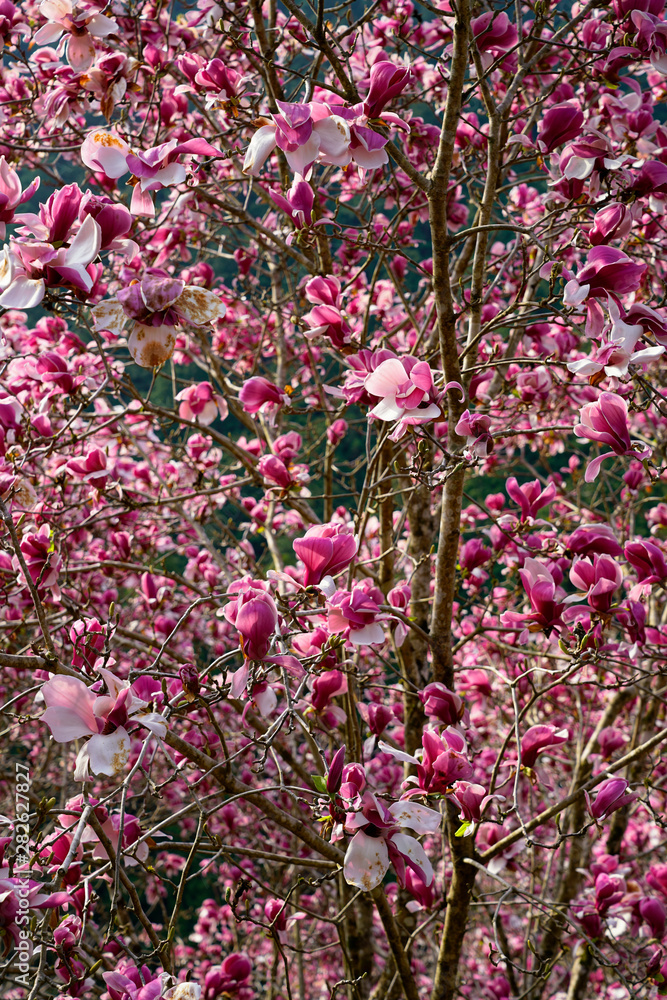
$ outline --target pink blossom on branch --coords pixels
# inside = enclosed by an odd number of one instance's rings
[[[630,439],[628,423],[628,409],[626,401],[621,396],[608,392],[602,392],[598,400],[584,405],[580,412],[580,423],[575,425],[574,432],[577,436],[610,446],[612,450],[598,457],[589,463],[585,475],[585,482],[591,482],[596,479],[602,462],[608,457],[630,455],[641,458],[648,458],[652,452],[649,447],[635,448]]]

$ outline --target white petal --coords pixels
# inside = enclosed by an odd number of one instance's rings
[[[201,326],[212,324],[215,320],[224,318],[226,311],[225,305],[215,293],[200,287],[187,285],[174,304],[176,311],[188,321],[194,325]]]
[[[350,630],[349,640],[356,645],[370,645],[383,643],[385,639],[385,635],[383,630],[379,623],[375,622],[369,624],[358,630]]]
[[[30,279],[23,275],[19,275],[5,291],[0,296],[0,306],[7,308],[15,308],[20,309],[31,308],[39,304],[45,296],[45,285],[43,279]]]
[[[66,266],[71,267],[78,265],[86,266],[92,262],[99,252],[101,244],[101,228],[92,216],[88,214],[67,250],[64,258]]]
[[[436,832],[440,827],[443,818],[439,812],[414,802],[406,800],[402,800],[390,805],[389,810],[398,824],[409,828],[421,834]]]
[[[379,885],[389,867],[389,858],[386,844],[383,839],[368,836],[362,831],[358,831],[354,836],[348,847],[344,862],[344,876],[347,882],[365,891],[370,891]]]
[[[148,729],[155,735],[162,738],[166,735],[167,727],[165,720],[159,713],[145,713],[143,714],[136,714],[132,716],[132,721],[136,721],[141,725]]]
[[[417,758],[403,751],[397,749],[382,741],[378,741],[378,749],[382,752],[390,754],[396,759],[403,762],[411,763],[416,765],[420,763]]]
[[[125,324],[127,318],[121,304],[115,300],[106,300],[101,302],[91,310],[94,320],[94,327],[96,331],[103,330],[107,330],[113,333],[119,334],[123,331]]]
[[[87,744],[87,749],[91,770],[96,774],[103,773],[112,776],[120,776],[124,773],[129,756],[130,745],[130,738],[125,730],[121,727],[113,733],[106,735],[94,735]]]

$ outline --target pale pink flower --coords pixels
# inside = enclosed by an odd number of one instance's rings
[[[94,38],[103,38],[119,30],[116,21],[99,12],[107,4],[103,3],[83,3],[79,6],[74,6],[70,0],[44,0],[40,5],[40,13],[49,21],[34,34],[34,42],[38,45],[52,45],[65,33],[67,37],[66,42],[67,58],[70,65],[76,72],[83,72],[90,67],[95,57]]]
[[[143,711],[147,704],[136,695],[128,681],[119,681],[109,670],[102,668],[99,672],[107,687],[108,695],[99,695],[79,679],[65,675],[56,675],[42,686],[41,693],[47,707],[42,717],[49,727],[56,742],[67,742],[87,736],[91,737],[78,753],[74,780],[86,780],[89,768],[96,774],[121,775],[129,758],[131,743],[126,727],[135,721],[162,738],[166,733],[165,719],[157,713]]]
[[[401,828],[406,827],[418,834],[435,834],[439,830],[442,818],[439,812],[417,803],[402,800],[387,807],[383,801],[367,790],[363,795],[361,811],[348,814],[345,825],[346,832],[355,832],[346,852],[343,872],[347,882],[365,891],[370,891],[380,884],[390,865],[394,866],[400,885],[405,886],[406,869],[410,868],[426,886],[430,885],[433,879],[433,868],[423,847],[414,837],[403,834]]]
[[[225,399],[214,392],[210,382],[201,382],[190,386],[182,390],[174,397],[180,402],[179,415],[182,419],[193,421],[197,420],[202,426],[209,426],[218,416],[224,420],[228,414],[228,408]]]

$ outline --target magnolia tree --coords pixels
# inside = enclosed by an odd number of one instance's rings
[[[7,998],[134,1000],[388,1000],[649,998],[667,992],[666,718],[667,584],[667,211],[667,19],[663,0],[577,2],[434,0],[193,2],[1,0],[0,225],[5,242],[0,261],[0,674],[3,742],[0,865],[1,976]]]

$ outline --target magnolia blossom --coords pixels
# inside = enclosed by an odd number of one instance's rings
[[[3,248],[0,260],[0,306],[7,308],[31,308],[39,304],[45,295],[47,285],[61,283],[89,293],[94,282],[88,269],[101,249],[101,229],[92,216],[87,216],[72,239],[68,246],[55,247],[43,242],[13,239]],[[56,277],[45,276],[46,266]]]
[[[321,588],[327,597],[328,609],[328,628],[331,633],[343,633],[348,640],[356,645],[372,645],[384,642],[385,634],[380,622],[389,616],[380,613],[379,605],[384,602],[381,592],[368,580],[355,585],[351,590],[336,590],[332,579],[329,577],[324,580]]]
[[[237,596],[225,606],[223,612],[226,619],[239,633],[242,648],[245,658],[252,660],[261,660],[266,656],[278,623],[278,613],[275,603],[262,582],[247,577],[229,587]]]
[[[304,578],[303,582],[305,587],[317,585],[327,576],[332,577],[348,566],[358,551],[358,543],[352,533],[352,529],[346,525],[333,523],[322,525],[316,525],[308,529],[305,535],[293,542],[294,551],[305,566]]]
[[[40,12],[49,22],[36,32],[33,39],[37,45],[52,45],[65,33],[67,58],[70,65],[76,72],[83,72],[91,66],[95,56],[94,38],[103,38],[119,30],[117,22],[99,12],[106,6],[106,2],[85,2],[75,7],[70,0],[44,0],[40,5]]]
[[[193,138],[180,143],[175,138],[147,150],[133,151],[125,140],[114,132],[96,129],[88,134],[81,148],[82,161],[90,168],[104,173],[108,178],[117,179],[129,171],[138,179],[134,187],[130,209],[133,215],[154,216],[155,210],[150,192],[183,183],[187,177],[185,165],[176,162],[178,157],[185,154],[219,156],[221,151],[202,138]]]
[[[266,415],[270,424],[274,425],[277,412],[284,406],[291,406],[290,396],[283,392],[275,385],[261,376],[254,376],[246,381],[239,392],[239,400],[245,412],[252,414],[259,413]]]
[[[507,493],[521,508],[521,521],[533,520],[540,509],[553,501],[557,494],[556,485],[552,481],[544,488],[538,479],[528,483],[519,484],[515,477],[509,477],[506,482]]]
[[[584,358],[567,364],[568,369],[575,374],[588,376],[595,375],[603,370],[606,375],[621,377],[627,375],[631,364],[647,363],[656,359],[665,353],[666,348],[662,346],[645,347],[635,351],[637,343],[644,335],[644,327],[639,324],[632,325],[625,322],[621,315],[621,310],[613,298],[608,296],[609,310],[612,320],[612,325],[608,341],[600,346],[593,358]]]
[[[650,457],[651,449],[646,447],[641,450],[636,449],[630,440],[628,424],[628,409],[626,401],[621,396],[608,392],[602,392],[598,400],[584,405],[580,412],[581,423],[574,425],[574,435],[608,445],[612,448],[612,452],[606,452],[589,463],[584,478],[587,483],[596,480],[602,462],[613,455],[622,456],[629,454],[639,458]]]
[[[47,707],[41,718],[49,727],[56,742],[67,742],[87,736],[91,737],[81,749],[77,757],[74,780],[87,780],[89,766],[93,773],[118,776],[123,773],[129,757],[131,742],[126,726],[136,722],[161,738],[166,735],[166,723],[164,717],[157,713],[144,711],[147,703],[140,698],[129,681],[119,681],[108,669],[100,668],[99,672],[107,687],[108,695],[99,695],[78,679],[67,675],[55,675],[41,687],[41,694]]]
[[[549,636],[553,630],[560,631],[564,624],[562,615],[565,605],[559,598],[561,594],[548,566],[530,557],[525,559],[524,566],[518,571],[533,611],[529,613],[520,613],[509,611],[503,613],[500,620],[507,625],[528,623],[525,631],[520,634],[520,641],[524,641],[529,632],[543,631]]]
[[[588,792],[584,792],[589,813],[596,823],[605,821],[613,812],[629,804],[638,798],[638,794],[628,792],[629,784],[624,778],[609,778],[598,786],[594,800],[592,800]]]
[[[373,793],[366,791],[363,796],[361,810],[347,815],[344,830],[354,834],[346,852],[343,870],[346,881],[365,891],[370,891],[380,884],[390,865],[394,864],[399,884],[405,885],[406,868],[410,868],[426,886],[430,885],[433,879],[433,869],[424,849],[414,837],[403,834],[401,828],[406,827],[419,834],[434,834],[439,830],[442,818],[438,812],[417,803],[401,800],[388,807]]]
[[[7,162],[5,156],[0,156],[0,238],[5,238],[6,224],[13,221],[15,209],[21,204],[29,200],[39,187],[41,178],[36,177],[24,191],[18,174]]]
[[[389,438],[394,441],[399,440],[405,433],[409,427],[433,421],[441,416],[441,407],[435,402],[439,397],[434,388],[433,373],[428,363],[411,356],[404,356],[400,358],[391,358],[384,361],[365,379],[364,386],[367,392],[380,400],[371,411],[372,415],[384,421],[398,421],[397,427]]]
[[[167,272],[156,268],[147,268],[141,281],[135,280],[116,294],[115,300],[105,300],[92,310],[96,328],[120,335],[129,322],[130,330],[127,345],[134,361],[140,366],[149,368],[161,365],[172,356],[181,324],[185,322],[197,326],[209,325],[224,317],[226,310],[224,304],[213,292],[195,285],[186,285],[184,281],[170,276]]]
[[[228,414],[227,404],[223,397],[215,393],[209,382],[201,382],[190,386],[180,391],[175,398],[180,402],[179,409],[179,415],[182,419],[192,421],[197,420],[202,426],[208,426],[218,417],[225,419]]]
[[[368,116],[362,103],[349,109],[336,104],[313,102],[301,104],[276,101],[279,112],[263,119],[263,123],[253,136],[246,152],[243,167],[244,172],[257,177],[263,165],[276,146],[282,150],[293,172],[307,179],[315,162],[344,166],[354,161],[361,170],[374,169],[389,161],[385,148],[388,139],[367,127]],[[391,124],[406,128],[398,117],[384,114],[384,118]]]
[[[351,330],[340,309],[341,301],[341,287],[340,282],[335,276],[316,276],[307,282],[304,289],[306,297],[315,307],[304,316],[304,321],[310,326],[306,333],[306,337],[325,336],[329,338],[334,347],[341,348],[351,340]]]
[[[473,766],[467,756],[467,745],[465,739],[458,730],[448,727],[440,733],[433,729],[425,729],[422,735],[422,747],[415,751],[414,755],[399,750],[383,742],[377,744],[380,750],[403,762],[415,765],[417,776],[407,780],[415,786],[409,794],[447,794],[456,781],[467,781],[473,777]]]
[[[520,755],[521,765],[526,768],[533,768],[540,753],[544,750],[562,744],[569,739],[568,729],[557,730],[555,726],[549,725],[537,725],[528,729],[521,740]]]

